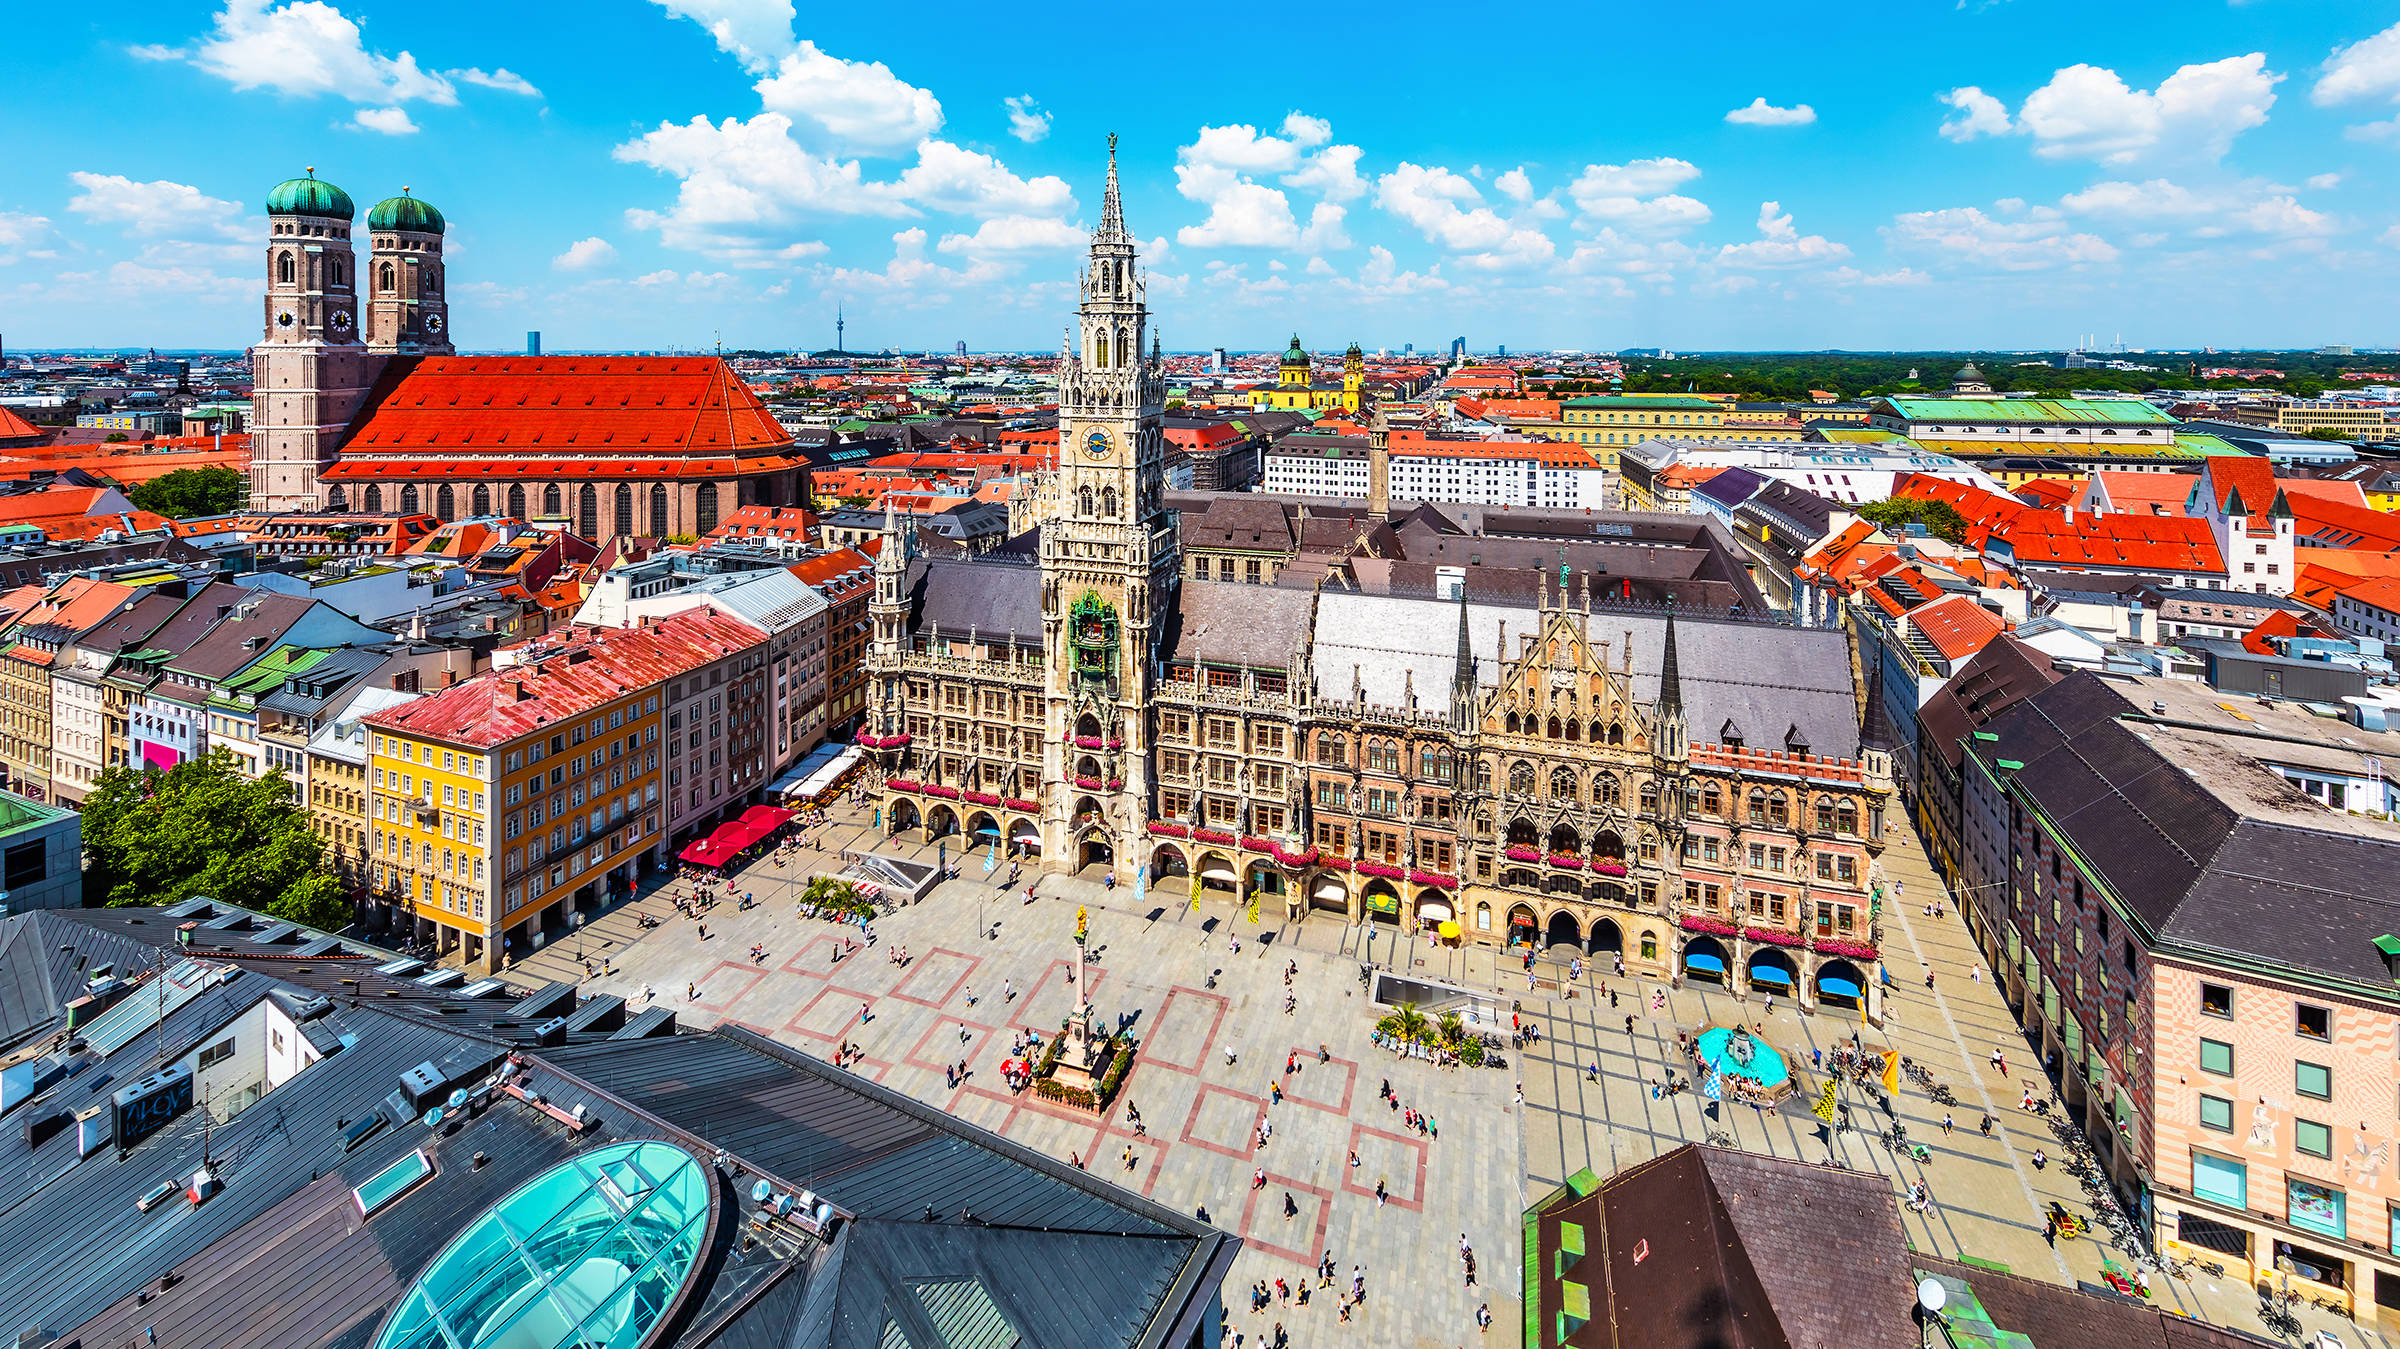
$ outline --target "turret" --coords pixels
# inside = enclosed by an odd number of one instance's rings
[[[1462,733],[1474,731],[1478,722],[1478,686],[1470,633],[1466,586],[1463,579],[1459,585],[1456,644],[1451,715],[1453,728]]]
[[[1681,699],[1679,665],[1674,613],[1671,596],[1664,630],[1660,689],[1653,716],[1651,729],[1654,755],[1663,760],[1680,761],[1688,759],[1688,740],[1684,706]]]
[[[450,354],[453,350],[447,322],[443,250],[446,222],[439,209],[410,195],[404,186],[402,194],[375,204],[367,216],[371,252],[368,276],[367,342],[373,350],[398,353]]]
[[[1389,458],[1388,451],[1389,431],[1387,418],[1383,409],[1378,407],[1371,418],[1369,438],[1369,519],[1379,524],[1389,519]]]

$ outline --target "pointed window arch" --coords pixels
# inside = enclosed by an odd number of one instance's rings
[[[293,255],[287,252],[279,255],[277,266],[277,278],[280,284],[291,285],[296,282],[296,267]]]
[[[544,486],[542,501],[542,512],[545,517],[556,517],[562,514],[562,498],[559,484],[552,483]]]
[[[420,494],[416,485],[410,483],[402,488],[400,494],[400,511],[404,514],[414,514],[420,512]]]
[[[1095,334],[1096,345],[1094,359],[1094,367],[1107,367],[1110,363],[1109,337],[1107,329],[1101,329]]]
[[[511,517],[522,519],[526,514],[526,493],[523,484],[511,484],[506,494],[507,512]]]
[[[613,508],[613,533],[620,535],[632,535],[635,529],[634,517],[635,513],[633,488],[628,484],[619,484],[615,490]]]
[[[446,523],[454,519],[456,512],[456,499],[453,487],[448,484],[442,484],[437,489],[435,496],[435,513],[438,519]]]
[[[704,483],[698,489],[695,502],[696,518],[694,531],[695,535],[706,535],[715,528],[718,522],[718,486],[714,483]]]
[[[1116,488],[1112,485],[1103,488],[1102,495],[1103,514],[1106,519],[1116,519],[1118,512],[1118,502]]]
[[[381,293],[388,294],[393,293],[396,288],[396,274],[394,266],[387,262],[381,265],[378,276],[379,280],[378,288]]]
[[[369,485],[364,493],[363,509],[369,513],[381,513],[383,509],[383,496],[379,485]]]
[[[580,488],[578,496],[577,533],[587,541],[595,541],[599,538],[598,494],[595,486],[587,483]]]
[[[471,496],[471,511],[477,518],[491,515],[492,497],[489,485],[479,484],[474,487]]]
[[[652,487],[650,505],[650,532],[654,537],[665,538],[669,532],[669,498],[667,488],[662,484]]]
[[[1078,486],[1078,514],[1089,517],[1093,512],[1093,495],[1089,484]]]

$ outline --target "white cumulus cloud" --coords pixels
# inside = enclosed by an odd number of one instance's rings
[[[1567,189],[1586,227],[1600,227],[1648,235],[1678,235],[1708,222],[1712,213],[1704,203],[1671,190],[1699,176],[1701,171],[1688,161],[1670,157],[1634,160],[1622,165],[1589,164]]]
[[[554,269],[565,271],[582,271],[604,266],[617,258],[616,248],[604,238],[593,236],[574,243],[551,261]]]
[[[80,191],[66,203],[69,211],[96,223],[108,223],[136,236],[173,237],[212,237],[230,240],[247,239],[254,233],[241,223],[242,207],[231,201],[211,197],[192,186],[167,180],[136,181],[121,175],[76,171],[68,176]]]
[[[1049,136],[1053,119],[1051,113],[1043,109],[1031,95],[1018,95],[1004,99],[1010,125],[1010,134],[1021,141],[1028,143],[1038,142]]]
[[[822,129],[835,151],[886,151],[911,146],[940,129],[944,118],[938,100],[928,91],[904,82],[882,63],[847,60],[822,51],[811,41],[801,41],[756,88],[765,108]]]
[[[712,34],[720,49],[735,56],[748,70],[761,73],[794,48],[793,25],[795,14],[791,0],[655,0],[669,13],[698,23]]]
[[[1938,100],[1955,111],[1956,115],[1945,120],[1940,127],[1940,134],[1950,140],[1962,142],[1985,136],[2005,135],[2014,128],[2004,104],[1978,87],[1966,86],[1950,90]]]
[[[1804,103],[1789,107],[1780,107],[1769,104],[1763,96],[1759,96],[1749,105],[1729,111],[1723,119],[1729,124],[1771,127],[1809,125],[1817,120],[1813,107]]]
[[[214,17],[212,30],[187,51],[152,46],[137,53],[149,58],[183,57],[241,90],[264,89],[291,95],[335,95],[356,102],[391,105],[409,101],[455,104],[455,89],[446,77],[422,69],[408,51],[389,56],[367,50],[358,24],[334,5],[318,0],[292,0],[278,5],[267,0],[230,0]]]
[[[1482,202],[1481,193],[1468,178],[1440,166],[1419,166],[1405,161],[1376,181],[1376,206],[1419,230],[1427,240],[1445,249],[1459,264],[1488,271],[1538,265],[1555,258],[1556,246],[1545,233],[1504,218]]]
[[[468,67],[443,71],[444,76],[458,82],[536,98],[541,96],[540,90],[522,76],[503,67],[486,72],[478,68]]]
[[[939,251],[977,254],[1004,253],[1073,249],[1084,242],[1084,232],[1061,220],[1020,216],[999,216],[986,221],[972,234],[953,234],[943,237],[938,245]]]
[[[1942,125],[1942,134],[1955,141],[2012,132],[2032,138],[2037,156],[2053,159],[2090,159],[2109,164],[2125,164],[2148,158],[2220,160],[2240,133],[2264,123],[2276,99],[2273,88],[2286,77],[2266,69],[2263,52],[2182,66],[2152,90],[2133,88],[2114,70],[2084,63],[2057,69],[2048,82],[2028,95],[2011,120],[2004,104],[1972,85],[1953,90],[1942,99],[1958,113]]]
[[[2116,248],[2098,235],[2074,230],[2059,211],[2050,207],[2012,210],[2002,206],[2002,217],[1995,217],[1976,207],[1960,207],[1900,214],[1886,232],[1895,246],[1938,255],[1969,265],[2005,271],[2028,271],[2113,262],[2119,256]]]
[[[2215,238],[2238,232],[2291,237],[2321,237],[2335,233],[2339,225],[2333,217],[2301,205],[2288,189],[2267,183],[2249,182],[2196,190],[2160,177],[2141,182],[2105,181],[2061,198],[2060,208],[2072,214],[2134,226],[2179,229],[2197,238]]]
[[[360,108],[353,113],[352,123],[360,129],[387,135],[414,135],[419,129],[404,108],[393,106],[380,108]]]
[[[1721,247],[1717,258],[1721,265],[1747,268],[1783,268],[1831,262],[1850,256],[1849,247],[1818,235],[1799,235],[1790,214],[1783,212],[1777,200],[1761,203],[1757,222],[1758,240]]]
[[[2359,100],[2400,102],[2400,23],[2373,35],[2333,50],[2324,63],[2310,97],[2318,106],[2334,106]]]
[[[896,186],[900,194],[913,203],[932,210],[986,217],[1005,215],[1028,216],[1059,216],[1076,208],[1069,184],[1052,174],[1029,179],[1018,176],[991,155],[936,139],[924,141],[918,148],[918,162],[900,175]]]

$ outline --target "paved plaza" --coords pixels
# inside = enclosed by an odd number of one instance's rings
[[[2049,1090],[1955,913],[1924,914],[1936,884],[1913,833],[1886,850],[1885,956],[1895,982],[1880,1029],[1832,1008],[1808,1016],[1692,982],[1680,991],[1591,967],[1578,983],[1544,960],[1530,993],[1518,964],[1487,950],[1430,950],[1320,914],[1296,925],[1250,922],[1231,907],[1047,875],[1029,904],[976,854],[926,901],[875,923],[876,945],[836,962],[832,953],[858,930],[798,917],[793,897],[811,873],[838,869],[838,850],[878,844],[863,810],[848,810],[811,837],[829,850],[751,864],[734,882],[761,902],[747,913],[719,902],[696,924],[656,890],[517,964],[518,980],[563,979],[676,1008],[687,1027],[732,1020],[829,1059],[845,1041],[865,1052],[855,1070],[1010,1138],[1215,1222],[1246,1241],[1223,1293],[1232,1325],[1254,1343],[1278,1321],[1301,1343],[1338,1333],[1372,1345],[1451,1347],[1478,1341],[1473,1312],[1488,1303],[1498,1338],[1511,1341],[1520,1322],[1519,1217],[1525,1204],[1580,1168],[1602,1175],[1711,1134],[1747,1149],[1883,1172],[1900,1192],[1921,1179],[1934,1204],[1901,1216],[1915,1248],[2057,1282],[2096,1281],[2108,1248],[2090,1238],[2045,1244],[2041,1214],[2052,1199],[2086,1215],[2082,1191],[2060,1164],[2035,1168],[2033,1151],[2061,1152],[2044,1119],[2017,1108],[2024,1089]],[[1501,1016],[1520,1006],[1548,1035],[1507,1069],[1439,1069],[1376,1049],[1360,969],[1370,956],[1378,966],[1490,992]],[[1142,1042],[1136,1067],[1111,1111],[1098,1118],[1007,1088],[997,1072],[1017,1028],[1054,1029],[1086,990],[1103,1029],[1122,1020]],[[1775,1111],[1650,1091],[1676,1060],[1676,1032],[1735,1022],[1759,1027],[1794,1063],[1805,1090]],[[1842,1088],[1855,1129],[1830,1133],[1807,1111],[1823,1078],[1809,1064],[1856,1032],[1870,1050],[1890,1046],[1926,1065],[1959,1101],[1947,1109],[1907,1082],[1894,1108],[1931,1163],[1897,1158],[1877,1137],[1889,1120],[1870,1091]],[[2152,1277],[2160,1305],[2257,1333],[2256,1299],[2244,1285],[2199,1275],[2189,1282]],[[1298,1284],[1328,1249],[1339,1267],[1338,1285],[1297,1306]],[[1363,1264],[1369,1300],[1348,1325],[1338,1323],[1334,1295]],[[2302,1325],[2373,1347],[2384,1338],[2311,1310]],[[1251,1314],[1248,1288],[1282,1278],[1296,1298]],[[1077,905],[1088,908],[1095,963],[1081,964],[1071,939]],[[1388,1077],[1400,1105],[1430,1115],[1433,1131],[1412,1131],[1378,1089]],[[1478,1286],[1464,1286],[1460,1236],[1476,1250]],[[938,847],[903,843],[887,851],[936,860]],[[1286,962],[1299,968],[1284,1013]],[[666,920],[645,931],[635,913]]]

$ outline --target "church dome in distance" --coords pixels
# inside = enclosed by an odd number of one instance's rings
[[[442,234],[447,226],[443,215],[430,204],[410,196],[405,186],[401,195],[385,199],[370,209],[367,223],[369,230],[401,230],[435,234]]]
[[[266,211],[272,215],[302,215],[350,221],[356,216],[355,207],[350,197],[336,185],[314,178],[312,166],[305,177],[284,181],[271,190],[266,199]]]

